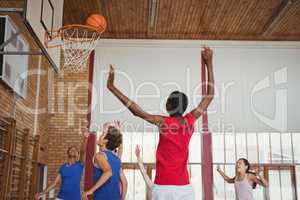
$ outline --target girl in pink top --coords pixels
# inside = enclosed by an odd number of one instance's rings
[[[265,187],[268,187],[268,182],[263,178],[265,177],[261,176],[259,172],[255,173],[250,171],[250,164],[248,160],[244,158],[240,158],[236,163],[236,173],[235,177],[231,178],[229,177],[223,172],[222,171],[218,165],[217,170],[227,183],[234,184],[235,191],[237,200],[254,200],[253,195],[253,189],[255,189],[257,184],[261,185]]]
[[[188,101],[187,97],[184,93],[177,91],[171,93],[167,100],[166,109],[170,116],[153,115],[144,111],[134,102],[117,89],[114,83],[114,69],[111,65],[109,75],[107,82],[107,88],[131,111],[133,115],[141,118],[154,125],[158,126],[160,134],[159,142],[156,155],[156,175],[153,190],[153,199],[158,200],[193,200],[194,198],[193,190],[190,184],[189,176],[187,168],[189,148],[188,148],[191,137],[194,131],[194,123],[208,107],[212,100],[214,95],[214,80],[212,62],[213,51],[209,48],[204,48],[202,55],[206,65],[208,73],[207,95],[203,97],[201,101],[197,107],[187,114],[184,114],[188,105]]]

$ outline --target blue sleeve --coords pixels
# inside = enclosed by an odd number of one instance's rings
[[[84,164],[79,161],[78,160],[77,164],[82,171],[84,168]]]

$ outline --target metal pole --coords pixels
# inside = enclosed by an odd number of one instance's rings
[[[0,55],[42,55],[44,54],[40,51],[0,51]]]
[[[0,12],[22,12],[25,10],[22,8],[0,8]]]

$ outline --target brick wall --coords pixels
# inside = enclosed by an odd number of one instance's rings
[[[56,74],[43,56],[41,69],[43,74],[40,77],[39,111],[36,130],[40,136],[40,147],[45,150],[39,152],[39,161],[48,165],[48,184],[52,183],[57,174],[59,166],[66,161],[67,156],[66,153],[67,148],[72,145],[80,145],[82,137],[80,134],[81,122],[86,119],[88,99],[88,75],[87,71],[79,73],[65,72]],[[27,112],[25,108],[35,109],[36,104],[37,80],[38,76],[33,75],[28,77],[27,90],[27,96],[25,99],[17,98],[10,88],[0,81],[0,101],[1,117],[14,117],[16,121],[16,125],[18,129],[28,128],[30,133],[33,134],[34,129],[35,114],[31,112]],[[12,18],[26,39],[29,43],[32,50],[38,50],[37,46],[26,31],[21,18],[18,14],[9,14]],[[37,70],[40,56],[30,56],[29,63],[29,70]],[[0,1],[0,7],[2,6]]]
[[[29,73],[32,71],[37,70],[40,62],[41,62],[41,67],[42,75],[30,75],[27,80],[27,93],[26,98],[22,98],[17,95],[2,81],[0,81],[0,111],[1,109],[0,118],[14,118],[16,122],[16,127],[18,130],[29,129],[29,133],[32,137],[34,130],[41,136],[40,139],[40,145],[43,149],[47,149],[48,134],[48,123],[49,119],[48,110],[48,75],[54,72],[45,58],[41,56],[29,56],[29,68],[28,66]],[[7,15],[9,15],[12,19],[18,28],[20,29],[21,33],[28,42],[31,50],[37,50],[37,46],[31,37],[28,33],[23,23],[20,15],[11,13]],[[37,86],[38,76],[40,79],[40,93],[37,101]],[[38,100],[39,102],[39,107],[40,113],[36,115],[35,113],[36,107]],[[40,158],[45,164],[47,161],[47,157]],[[35,119],[37,116],[37,125],[35,129]],[[4,2],[0,2],[0,6]],[[12,188],[12,192],[15,188]],[[29,168],[32,166],[28,166]]]
[[[34,120],[35,116],[34,112],[36,104],[37,80],[38,75],[30,75],[27,80],[27,95],[25,99],[22,98],[17,95],[2,81],[0,81],[0,101],[1,117],[11,117],[15,118],[17,128],[23,129],[27,127],[32,135],[34,128]],[[38,70],[39,60],[40,57],[42,59],[41,63],[41,69],[43,73],[40,77],[41,82],[39,100],[39,108],[45,108],[43,112],[38,115],[38,122],[37,133],[41,135],[41,140],[43,141],[47,140],[46,135],[48,124],[46,123],[48,116],[47,112],[48,102],[48,83],[47,81],[49,73],[53,73],[53,70],[45,58],[40,56],[29,56],[29,64],[28,71]],[[20,16],[16,14],[9,14],[24,36],[30,45],[30,50],[36,50],[37,46],[36,45],[29,34],[27,33]]]

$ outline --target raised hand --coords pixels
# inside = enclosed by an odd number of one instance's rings
[[[140,157],[141,150],[139,145],[137,145],[135,150],[135,154],[137,158],[141,158]]]
[[[217,170],[220,174],[221,170],[221,169],[219,165],[217,166]]]
[[[37,200],[41,199],[44,194],[41,192],[39,194],[38,192],[35,196],[35,200]]]
[[[103,133],[106,134],[109,128],[109,127],[113,127],[115,125],[113,123],[109,122],[105,122],[103,125]]]
[[[113,87],[114,85],[114,69],[112,65],[110,65],[109,74],[107,81],[107,88],[109,89]]]
[[[202,51],[201,52],[203,58],[207,66],[209,67],[210,64],[212,64],[213,52],[213,50],[212,49],[208,47],[204,47]]]
[[[120,132],[122,128],[122,124],[119,120],[115,120],[114,123],[115,128],[117,128]]]
[[[254,170],[254,172],[256,176],[260,176],[260,174],[262,171],[262,169],[260,167],[256,167]]]
[[[88,197],[87,192],[83,192],[82,195],[82,200],[88,200]]]
[[[81,132],[86,139],[89,135],[88,122],[88,120],[84,120],[81,124]]]
[[[83,133],[84,138],[88,138],[90,134],[88,130],[87,130],[84,132]]]

